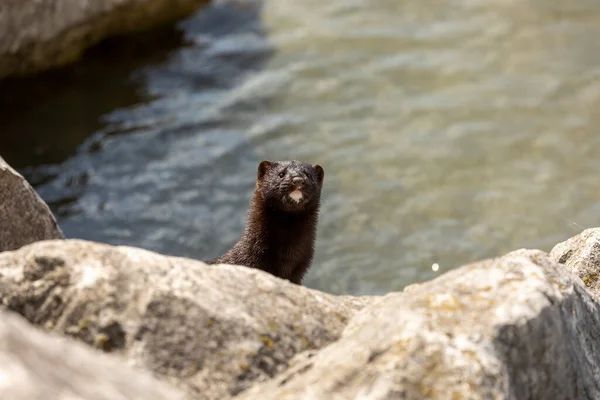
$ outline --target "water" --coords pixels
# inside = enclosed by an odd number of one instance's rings
[[[325,194],[315,262],[305,285],[332,293],[375,294],[402,289],[406,284],[425,280],[462,264],[523,247],[546,249],[587,227],[600,226],[600,133],[600,41],[600,9],[596,2],[581,0],[575,3],[544,0],[504,1],[335,0],[331,2],[268,0],[263,7],[220,5],[207,8],[169,29],[99,48],[82,63],[31,81],[0,85],[0,153],[34,182],[42,197],[52,205],[67,236],[137,246],[169,254],[207,259],[228,250],[241,233],[258,163],[263,159],[299,159],[321,164],[325,170]]]

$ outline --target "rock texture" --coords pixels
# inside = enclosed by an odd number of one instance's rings
[[[78,240],[39,240],[62,236],[48,208],[22,178],[0,159],[0,249],[19,249],[0,253],[0,305],[48,331],[64,334],[96,348],[96,353],[83,345],[38,332],[6,311],[0,312],[0,399],[26,399],[182,398],[183,394],[163,385],[167,382],[184,390],[193,399],[283,400],[290,399],[332,400],[353,399],[600,399],[600,304],[597,300],[600,293],[600,229],[589,229],[554,248],[550,255],[537,250],[521,250],[453,270],[430,282],[409,286],[402,292],[376,298],[327,295],[280,279],[259,270],[225,265],[209,266],[199,261],[163,256],[136,248],[110,246]],[[128,369],[126,362],[165,381],[159,384],[143,372]],[[114,358],[99,354],[100,350],[115,354]]]
[[[564,242],[557,245],[553,248],[550,254],[554,259],[560,263],[564,264],[566,268],[581,278],[583,282],[596,300],[600,300],[600,228],[588,229]]]
[[[12,313],[2,311],[0,315],[0,398],[4,400],[73,400],[77,399],[96,400],[114,400],[118,399],[139,400],[182,400],[187,397],[183,393],[153,379],[148,373],[134,370],[130,367],[126,366],[124,360],[107,356],[94,351],[79,343],[43,333]]]
[[[84,50],[105,38],[151,28],[184,17],[193,11],[207,0],[15,0],[1,0],[0,5],[0,79],[7,76],[28,74],[76,60]]]
[[[0,252],[17,249],[27,244],[42,240],[63,238],[63,234],[58,226],[54,217],[48,207],[22,176],[13,169],[0,157]]]
[[[371,303],[372,299],[335,297],[283,281],[261,271],[235,266],[208,266],[202,262],[163,256],[136,248],[117,247],[76,240],[38,242],[15,251],[0,254],[0,300],[5,307],[19,313],[32,323],[54,332],[66,334],[100,349],[125,355],[137,366],[147,368],[169,381],[186,389],[199,399],[223,399],[239,393],[255,382],[269,379],[287,368],[288,361],[299,352],[321,348],[337,339],[348,321],[363,305]]]
[[[303,358],[287,371],[270,382],[257,385],[237,398],[246,399],[385,399],[600,399],[600,343],[597,339],[600,328],[600,308],[578,279],[541,251],[521,250],[497,259],[484,261],[452,271],[430,282],[410,287],[403,293],[390,294],[371,306],[365,308],[350,321],[341,338],[312,356]]]

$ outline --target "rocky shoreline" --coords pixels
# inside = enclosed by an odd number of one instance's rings
[[[380,297],[335,296],[285,282],[261,271],[235,266],[209,266],[199,261],[162,255],[144,250],[63,238],[52,214],[24,179],[0,159],[0,280],[2,356],[0,375],[9,376],[8,384],[0,386],[0,399],[72,398],[93,399],[125,398],[214,399],[449,399],[567,399],[600,398],[600,362],[596,356],[600,317],[598,272],[600,268],[600,229],[589,229],[554,248],[549,254],[538,250],[518,250],[494,259],[484,260],[452,270],[431,281],[409,286],[404,291]]]

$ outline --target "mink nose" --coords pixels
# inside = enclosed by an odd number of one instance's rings
[[[292,181],[294,185],[300,186],[301,185],[304,183],[304,178],[297,176],[295,177],[293,177]]]

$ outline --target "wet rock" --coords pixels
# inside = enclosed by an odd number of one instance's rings
[[[483,261],[451,271],[430,282],[412,286],[403,293],[394,293],[365,308],[352,318],[340,339],[309,357],[298,357],[293,366],[270,382],[259,384],[235,398],[244,399],[326,399],[331,400],[355,398],[368,399],[585,399],[600,398],[600,342],[596,339],[600,328],[600,308],[580,281],[542,251],[520,250],[497,259]]]
[[[97,43],[104,38],[152,28],[184,17],[206,2],[205,0],[91,0],[87,1],[73,0],[1,0],[0,5],[0,79],[7,76],[28,74],[68,63],[77,59],[85,49]]]
[[[63,234],[49,208],[22,176],[13,169],[0,157],[0,252],[17,249],[27,244],[42,240],[63,238]]]
[[[135,248],[117,247],[76,240],[38,242],[15,251],[0,254],[0,300],[4,306],[23,315],[27,320],[48,330],[68,335],[104,351],[122,354],[137,366],[146,368],[203,399],[223,399],[239,393],[254,383],[272,378],[287,368],[288,362],[297,353],[321,348],[337,339],[350,318],[363,306],[372,302],[371,298],[349,298],[332,296],[283,281],[261,271],[235,266],[208,266],[202,262],[165,256]]]
[[[167,399],[182,400],[186,397],[184,393],[159,382],[147,372],[135,370],[125,365],[125,361],[117,357],[111,357],[92,350],[82,344],[40,331],[12,313],[1,311],[0,316],[0,375],[2,379],[0,385],[0,398],[4,400],[35,400],[58,399],[112,400],[117,399],[144,400],[162,400]]]
[[[582,231],[584,232],[571,238],[566,241],[556,245],[551,251],[550,256],[560,263],[564,264],[568,270],[579,276],[596,300],[600,300],[600,228],[593,228]]]

